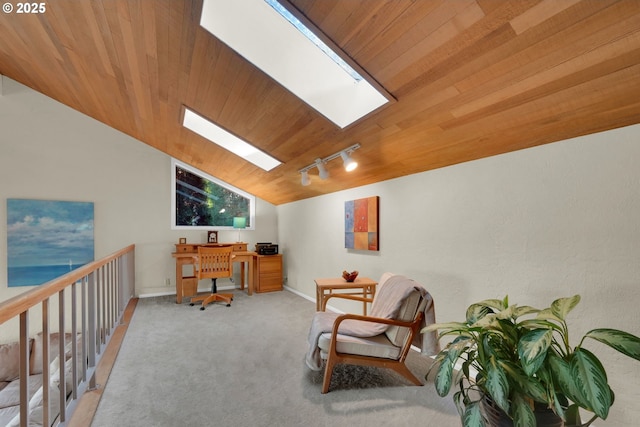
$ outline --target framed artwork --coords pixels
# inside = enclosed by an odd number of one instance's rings
[[[210,243],[218,243],[218,232],[216,231],[208,231],[207,236],[207,242]]]
[[[183,237],[184,238],[179,238],[179,244],[186,244],[187,240],[187,239]]]
[[[379,250],[379,223],[378,219],[379,213],[379,196],[374,196],[367,198],[359,199],[345,202],[345,248],[351,249],[377,251]]]
[[[94,260],[94,204],[90,202],[77,202],[19,199],[7,199],[7,229],[8,287],[40,285],[65,274]]]

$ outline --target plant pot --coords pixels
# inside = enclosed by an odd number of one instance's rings
[[[494,427],[513,427],[513,422],[506,413],[486,397],[482,399],[482,406],[489,426]],[[550,409],[536,403],[534,414],[536,419],[537,427],[564,427],[564,421]]]

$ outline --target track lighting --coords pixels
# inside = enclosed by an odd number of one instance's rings
[[[328,161],[338,158],[342,158],[346,172],[349,172],[355,169],[359,164],[351,158],[350,154],[360,148],[360,144],[355,144],[347,148],[324,158],[317,158],[314,163],[298,171],[301,173],[301,183],[304,187],[310,184],[310,179],[308,171],[314,167],[318,169],[319,177],[324,180],[329,177],[329,173],[325,166]]]
[[[340,155],[344,163],[345,170],[348,172],[352,171],[356,169],[358,165],[358,163],[353,160],[346,151],[344,151],[340,153]]]
[[[302,171],[301,174],[301,183],[303,186],[307,186],[310,185],[310,179],[308,173],[308,171]]]
[[[326,168],[323,161],[319,158],[317,158],[315,162],[316,162],[316,167],[318,168],[319,176],[323,181],[329,177],[329,173]]]

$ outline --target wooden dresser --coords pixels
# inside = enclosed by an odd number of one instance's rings
[[[282,254],[278,254],[276,255],[257,255],[254,264],[254,269],[255,290],[259,293],[275,291],[280,291],[283,289],[282,270]]]

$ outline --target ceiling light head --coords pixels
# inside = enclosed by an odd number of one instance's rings
[[[315,161],[319,173],[319,177],[323,180],[326,180],[329,176],[329,172],[328,172],[322,159],[318,158]]]
[[[348,172],[352,171],[356,169],[358,165],[358,163],[353,160],[346,151],[341,151],[340,156],[342,159],[344,163],[345,170]]]
[[[310,179],[307,171],[302,171],[301,174],[301,183],[303,186],[307,186],[310,185]]]
[[[324,158],[316,158],[314,163],[303,168],[298,171],[302,175],[301,180],[303,186],[309,185],[310,181],[308,171],[316,167],[319,173],[319,177],[323,180],[329,178],[329,173],[326,168],[326,164],[330,161],[341,157],[345,165],[345,169],[348,171],[354,170],[358,164],[349,155],[360,148],[360,144],[357,143],[353,145]]]

